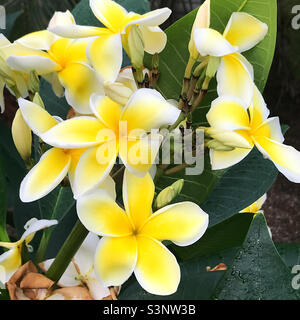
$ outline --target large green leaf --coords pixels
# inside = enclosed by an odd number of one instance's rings
[[[277,247],[278,252],[289,268],[293,268],[293,266],[298,265],[300,265],[300,243],[275,243],[276,249]]]
[[[300,295],[291,286],[292,276],[290,270],[279,255],[270,236],[265,219],[264,215],[260,213],[255,216],[243,245],[237,254],[231,266],[226,272],[218,284],[212,298],[224,300],[291,300],[300,299]]]
[[[120,300],[209,300],[214,290],[216,285],[224,273],[224,271],[207,272],[206,267],[214,267],[220,263],[224,263],[228,265],[231,263],[238,249],[239,248],[231,248],[231,249],[223,251],[217,254],[211,255],[206,255],[200,258],[180,263],[181,275],[181,280],[178,289],[176,293],[168,296],[161,296],[153,295],[145,291],[133,277],[126,283],[122,287],[122,289],[118,298]]]
[[[204,203],[201,205],[202,209],[208,213],[210,217],[210,226],[214,225],[235,214],[254,202],[264,194],[269,189],[276,179],[278,172],[276,168],[270,160],[264,159],[261,153],[255,148],[244,160],[227,170],[217,184],[215,188]]]

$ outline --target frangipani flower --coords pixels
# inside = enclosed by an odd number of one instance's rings
[[[21,259],[22,245],[24,242],[26,246],[30,248],[29,244],[32,240],[36,232],[45,228],[47,228],[57,224],[59,222],[56,220],[46,220],[44,219],[40,220],[33,218],[26,223],[24,227],[26,231],[23,234],[20,240],[16,242],[0,242],[0,246],[9,249],[9,250],[0,255],[0,266],[4,267],[5,271],[5,282],[7,282],[10,278],[21,265]]]
[[[199,53],[196,47],[194,39],[194,33],[195,29],[202,28],[209,28],[210,26],[210,0],[207,0],[199,7],[192,29],[190,41],[188,47],[190,55],[195,61],[199,59]]]
[[[122,41],[126,50],[128,34],[132,25],[138,25],[142,33],[145,47],[145,51],[151,54],[162,51],[166,43],[166,35],[158,26],[168,19],[171,13],[169,8],[158,9],[142,15],[132,12],[127,12],[126,9],[115,2],[110,0],[90,0],[90,6],[94,14],[106,28],[83,26],[76,25],[58,26],[48,30],[63,37],[72,38],[98,37],[91,44],[88,49],[88,56],[91,63],[97,72],[102,82],[115,82],[122,65]]]
[[[86,51],[91,39],[80,39],[74,40],[63,38],[56,36],[47,30],[43,30],[31,33],[17,40],[15,50],[7,59],[7,63],[12,69],[21,71],[27,73],[34,70],[52,84],[53,90],[58,96],[62,96],[65,88],[65,95],[68,102],[78,113],[84,114],[88,114],[92,113],[89,107],[89,99],[92,93],[96,93],[103,94],[103,87],[97,79],[95,72],[90,66],[86,55]],[[67,13],[67,21],[72,22],[72,21]],[[49,25],[54,25],[51,21]]]
[[[3,114],[5,107],[3,91],[6,86],[13,95],[17,96],[17,98],[21,97],[26,98],[28,95],[28,91],[29,79],[28,75],[22,73],[18,71],[13,70],[7,65],[6,60],[10,54],[12,45],[8,39],[2,34],[0,34],[0,110]]]
[[[61,287],[74,287],[83,285],[87,287],[92,298],[96,300],[101,300],[105,297],[109,296],[110,292],[108,287],[104,287],[103,285],[96,276],[94,270],[94,256],[99,240],[98,236],[90,232],[72,260],[72,261],[60,279],[57,284]],[[43,271],[47,271],[51,265],[54,259],[50,259],[39,264],[39,265]]]
[[[280,172],[286,176],[292,182],[300,182],[300,152],[294,148],[283,144],[284,139],[281,129],[278,117],[268,118],[269,111],[258,89],[254,87],[253,101],[247,113],[247,106],[236,97],[228,96],[222,96],[213,101],[211,108],[207,115],[207,120],[212,128],[208,129],[208,133],[215,139],[226,145],[235,148],[231,151],[222,151],[210,150],[210,157],[213,170],[223,169],[233,165],[244,159],[255,145],[266,158],[271,160]]]
[[[23,180],[20,187],[20,199],[24,202],[29,202],[37,200],[46,195],[58,186],[67,175],[68,175],[72,189],[74,190],[74,180],[75,170],[81,155],[85,152],[86,148],[71,149],[51,148],[43,154],[39,161],[28,173]],[[58,120],[52,116],[44,109],[38,105],[22,98],[21,97],[18,101],[22,115],[26,123],[37,136],[42,137],[42,135],[50,129],[58,125]],[[111,177],[108,176],[106,180],[100,186],[109,190],[114,190],[114,183]],[[112,193],[115,191],[108,191]]]
[[[218,84],[217,89],[219,97],[226,94],[238,97],[250,105],[253,93],[253,67],[241,53],[250,49],[257,45],[259,42],[263,40],[268,30],[268,26],[254,17],[244,12],[233,12],[222,36],[218,31],[208,28],[195,28],[194,33],[194,38],[195,44],[201,56],[221,57],[221,61],[217,73],[217,78]]]
[[[133,272],[141,286],[147,291],[153,294],[168,295],[176,292],[180,279],[180,269],[175,257],[160,241],[169,240],[180,246],[187,246],[197,241],[204,233],[208,225],[208,215],[201,210],[199,206],[191,202],[183,202],[167,206],[152,214],[152,205],[154,194],[154,183],[149,173],[141,179],[125,169],[123,184],[123,198],[125,210],[120,208],[105,191],[96,190],[86,194],[77,200],[77,210],[79,218],[88,230],[103,237],[98,244],[95,255],[95,272],[105,286],[119,286],[129,278]]]
[[[267,195],[265,194],[256,201],[249,206],[239,212],[243,213],[255,213],[262,212],[262,210],[261,209],[267,198]]]
[[[159,129],[162,125],[172,124],[176,121],[181,111],[169,103],[156,90],[148,89],[139,89],[132,95],[124,108],[106,96],[92,95],[91,100],[91,108],[97,117],[77,117],[60,123],[40,136],[47,144],[64,149],[88,148],[81,157],[76,168],[74,183],[74,194],[75,198],[96,187],[103,182],[111,170],[116,161],[118,155],[127,168],[136,174],[141,176],[145,175],[153,163],[160,146],[162,136],[156,133],[146,134],[153,129]]]

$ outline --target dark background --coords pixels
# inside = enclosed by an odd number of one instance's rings
[[[294,16],[291,9],[296,5],[300,5],[299,0],[280,0],[278,4],[278,32],[275,56],[264,94],[265,99],[271,112],[271,116],[279,116],[282,124],[287,124],[290,128],[286,134],[286,139],[285,143],[291,145],[300,150],[300,93],[299,89],[300,79],[300,30],[293,30],[291,22]],[[279,174],[277,180],[268,193],[268,198],[263,208],[275,242],[300,242],[300,186],[288,181],[283,175]],[[8,14],[7,21],[7,27],[10,31],[9,39],[13,40],[29,32],[45,28],[54,11],[71,9],[80,1],[74,0],[0,0],[0,4],[5,6]],[[171,18],[161,27],[165,28],[184,15],[201,4],[203,0],[150,0],[152,9],[168,6],[173,12]],[[5,113],[0,118],[10,124],[14,116],[16,106],[14,98],[6,94],[7,105]]]

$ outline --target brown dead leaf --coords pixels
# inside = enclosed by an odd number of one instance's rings
[[[209,266],[206,267],[206,271],[209,272],[218,271],[227,270],[227,266],[223,263],[221,263],[219,264],[213,268],[212,268]]]

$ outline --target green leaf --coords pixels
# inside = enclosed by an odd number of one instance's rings
[[[248,156],[239,163],[234,166],[229,168],[218,182],[215,188],[204,203],[201,206],[203,210],[209,214],[210,220],[210,226],[217,224],[245,208],[261,197],[271,186],[274,183],[278,173],[277,169],[271,161],[263,158],[262,154],[255,148],[251,152]]]
[[[2,157],[1,153],[0,156],[0,241],[8,241],[10,240],[6,231],[6,217],[7,213],[6,208],[6,178]]]
[[[39,203],[40,215],[42,219],[55,219],[59,220],[63,219],[65,215],[69,212],[72,207],[74,206],[75,202],[72,191],[70,187],[65,187],[59,186],[48,195],[44,197],[38,201]]]
[[[300,265],[300,243],[275,243],[277,250],[280,255],[285,262],[288,267],[291,268],[296,265]]]
[[[153,295],[145,291],[133,277],[126,283],[122,287],[122,289],[118,298],[120,300],[209,300],[217,283],[224,273],[224,271],[207,272],[206,267],[214,267],[220,263],[224,263],[227,265],[231,263],[238,249],[236,248],[231,248],[231,249],[223,251],[218,254],[204,256],[200,258],[180,263],[181,275],[181,280],[177,292],[174,294],[166,296],[161,296]]]
[[[9,295],[8,290],[4,289],[0,289],[0,300],[10,300],[10,296]]]
[[[226,249],[242,245],[247,234],[248,230],[253,218],[253,214],[239,213],[225,221],[207,229],[207,230],[200,240],[189,246],[185,247],[176,246],[175,244],[170,244],[168,247],[179,260],[187,260],[197,258],[205,255],[214,254],[217,252],[220,252]]]
[[[58,220],[58,223],[60,223],[63,219],[74,206],[75,202],[72,191],[70,187],[66,187],[58,186],[55,190],[45,197],[44,197],[38,201],[40,213],[40,217],[43,219],[53,219]],[[53,230],[59,226],[59,224],[54,228],[48,228],[44,230],[36,255],[35,260],[38,262],[42,262],[48,249],[49,243],[51,243],[51,238]]]
[[[226,272],[218,284],[212,299],[231,300],[293,300],[300,299],[300,295],[293,289],[291,284],[292,278],[291,272],[279,255],[270,237],[265,218],[263,214],[260,213],[255,216],[243,245],[236,255],[232,265]]]

